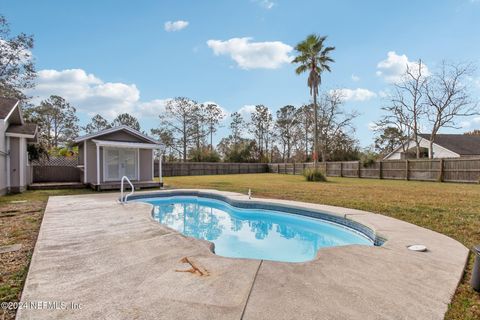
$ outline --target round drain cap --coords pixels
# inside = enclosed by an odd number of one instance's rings
[[[418,245],[411,245],[407,247],[409,250],[419,252],[425,252],[427,249],[428,248],[424,245],[420,245],[416,244]]]

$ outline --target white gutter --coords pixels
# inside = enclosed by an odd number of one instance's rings
[[[14,133],[10,133],[6,132],[5,135],[5,136],[9,137],[24,138],[35,138],[36,134],[31,135],[27,134]]]
[[[99,147],[118,147],[123,148],[144,149],[157,149],[159,148],[159,144],[147,143],[127,142],[117,141],[112,141],[100,140],[92,139],[92,143],[93,142]]]

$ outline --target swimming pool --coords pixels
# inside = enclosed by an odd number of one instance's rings
[[[317,251],[321,248],[355,244],[373,246],[375,242],[363,233],[340,224],[325,220],[274,210],[269,210],[254,208],[240,208],[229,204],[221,200],[204,197],[188,196],[171,196],[167,197],[138,199],[137,201],[147,202],[153,205],[153,211],[152,215],[155,220],[188,236],[213,242],[215,246],[215,253],[220,256],[240,258],[248,258],[292,262],[300,262],[312,260],[316,257]]]

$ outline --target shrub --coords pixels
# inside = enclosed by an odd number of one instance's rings
[[[378,158],[378,155],[372,152],[366,152],[361,156],[360,160],[361,164],[364,168],[367,168],[371,166],[375,163]]]
[[[303,171],[303,175],[306,179],[308,181],[318,181],[323,182],[327,181],[325,174],[319,169],[317,168],[308,168]]]

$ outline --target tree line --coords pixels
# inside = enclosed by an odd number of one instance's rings
[[[260,104],[255,106],[251,113],[244,115],[238,112],[231,113],[228,125],[229,134],[221,139],[216,147],[213,144],[213,135],[218,129],[225,115],[219,106],[214,104],[200,104],[193,100],[183,97],[179,97],[169,101],[166,106],[165,111],[160,117],[159,127],[151,130],[151,134],[157,137],[165,148],[164,153],[169,160],[194,161],[259,162],[271,162],[312,161],[314,151],[314,134],[312,133],[314,108],[313,104],[309,104],[298,107],[287,105],[279,109],[274,115],[268,107]],[[341,160],[358,158],[360,150],[358,143],[353,135],[354,131],[352,121],[358,113],[349,113],[343,110],[343,102],[340,91],[332,91],[322,95],[317,107],[320,115],[318,123],[322,136],[319,143],[322,156],[322,160]]]

